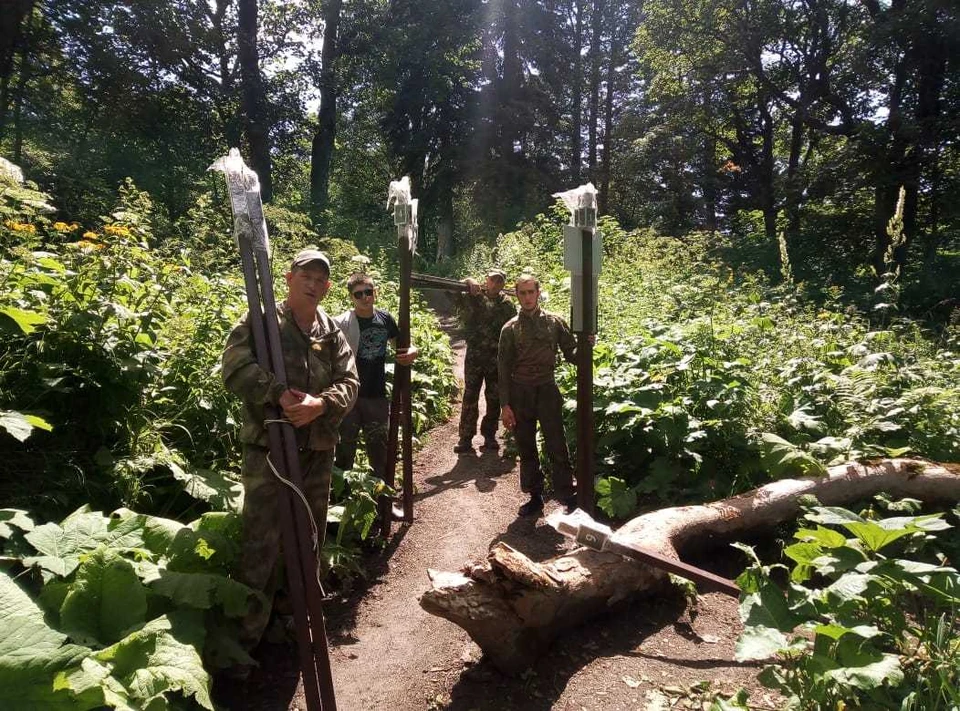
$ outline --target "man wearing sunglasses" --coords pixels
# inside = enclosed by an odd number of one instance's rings
[[[353,308],[339,315],[335,319],[355,355],[360,384],[357,402],[340,425],[340,440],[336,450],[336,466],[342,469],[351,469],[354,465],[359,433],[363,430],[368,460],[376,476],[383,478],[388,460],[387,443],[389,412],[389,402],[386,396],[386,379],[385,366],[388,341],[395,346],[399,331],[396,321],[388,312],[375,308],[377,292],[373,278],[367,274],[356,273],[347,278],[347,288]],[[410,365],[417,358],[418,350],[412,343],[409,348],[396,351],[396,361],[402,365]]]

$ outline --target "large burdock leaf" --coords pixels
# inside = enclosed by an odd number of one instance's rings
[[[209,695],[211,682],[197,650],[203,648],[205,633],[201,613],[179,611],[157,618],[111,647],[94,654],[94,659],[110,668],[112,678],[120,683],[133,708],[165,708],[161,701],[168,699],[171,692],[178,692],[186,696],[193,696],[196,702],[205,709],[214,709]]]
[[[98,512],[93,512],[85,505],[70,515],[59,524],[49,523],[37,527],[24,537],[41,555],[24,559],[24,566],[37,565],[45,570],[64,577],[72,573],[78,566],[81,553],[97,548],[101,542],[96,536],[107,533],[109,520]]]
[[[67,691],[55,687],[54,678],[60,670],[76,665],[91,652],[88,648],[75,645],[63,645],[66,636],[47,626],[41,608],[5,573],[0,572],[0,706],[4,711],[69,709],[75,711],[93,708],[98,705],[95,699],[73,696]]]
[[[46,420],[35,415],[26,414],[16,411],[0,410],[0,427],[7,431],[9,434],[21,442],[25,441],[30,435],[35,428],[51,431],[52,427]]]
[[[75,642],[104,646],[120,640],[125,634],[143,624],[146,617],[146,590],[140,581],[131,563],[108,548],[100,548],[88,555],[80,565],[72,590],[68,593],[61,608],[61,626]]]
[[[806,476],[810,475],[821,476],[826,474],[826,467],[809,454],[790,442],[772,433],[761,433],[760,438],[760,451],[762,463],[773,478],[778,479],[790,476]]]

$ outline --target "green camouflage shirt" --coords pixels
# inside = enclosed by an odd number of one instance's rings
[[[243,422],[240,435],[241,442],[268,447],[264,407],[269,404],[278,406],[280,397],[286,389],[293,388],[326,400],[325,413],[307,425],[296,430],[298,446],[318,450],[332,450],[338,441],[338,425],[356,400],[359,383],[353,355],[345,336],[322,309],[317,309],[317,321],[308,335],[299,328],[286,304],[280,304],[277,309],[280,325],[281,342],[287,383],[280,383],[272,373],[261,368],[257,362],[247,315],[236,325],[228,338],[222,357],[222,377],[226,388],[243,399]]]
[[[557,349],[561,351],[568,362],[575,363],[577,342],[565,321],[561,317],[537,308],[533,314],[520,313],[504,325],[499,340],[498,363],[498,380],[501,405],[511,405],[510,392],[512,382],[527,385],[541,385],[551,382],[554,378]]]
[[[518,313],[512,299],[501,291],[497,296],[491,299],[482,293],[476,296],[466,293],[457,295],[456,300],[467,346],[473,356],[482,355],[487,356],[492,361],[496,356],[502,326]]]

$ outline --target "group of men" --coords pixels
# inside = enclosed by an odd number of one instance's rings
[[[353,308],[332,319],[318,305],[330,289],[331,261],[317,249],[304,249],[295,256],[286,275],[287,297],[277,308],[286,378],[284,383],[257,363],[249,322],[245,316],[231,332],[222,357],[222,375],[226,388],[243,400],[243,422],[240,438],[243,445],[242,478],[244,493],[240,571],[241,581],[257,590],[270,590],[280,548],[279,515],[279,483],[268,455],[266,407],[273,406],[294,426],[304,487],[322,547],[333,464],[348,470],[354,464],[359,434],[363,431],[368,460],[375,474],[382,477],[388,464],[387,427],[389,415],[385,369],[388,342],[395,344],[400,331],[392,315],[375,307],[377,285],[368,274],[356,273],[346,281]],[[466,334],[465,385],[457,453],[472,453],[479,415],[479,394],[485,388],[486,412],[480,424],[484,450],[497,451],[498,416],[506,428],[514,432],[520,455],[521,489],[531,498],[519,508],[520,516],[536,515],[542,511],[544,478],[537,450],[536,428],[539,421],[551,465],[554,493],[569,510],[575,505],[572,470],[562,424],[562,399],[554,379],[557,350],[573,363],[577,344],[564,319],[540,309],[540,283],[533,275],[523,274],[515,281],[520,314],[504,291],[507,276],[500,270],[489,271],[482,286],[471,279],[464,280],[470,290],[458,299]],[[268,609],[253,611],[244,622],[243,637],[255,644],[270,617]],[[419,354],[414,345],[396,351],[396,361],[410,366]]]

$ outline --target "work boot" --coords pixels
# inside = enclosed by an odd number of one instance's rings
[[[454,452],[459,454],[464,453],[472,453],[473,451],[472,439],[465,438],[461,438],[457,445],[454,448]]]
[[[561,499],[560,502],[565,508],[565,513],[570,514],[574,512],[578,507],[578,496],[575,494],[568,497]]]
[[[540,494],[533,494],[529,501],[519,507],[518,515],[523,517],[535,515],[538,515],[542,512],[544,503]]]
[[[494,436],[485,436],[483,446],[482,444],[482,449],[486,451],[491,451],[495,452],[499,451],[499,444]]]

